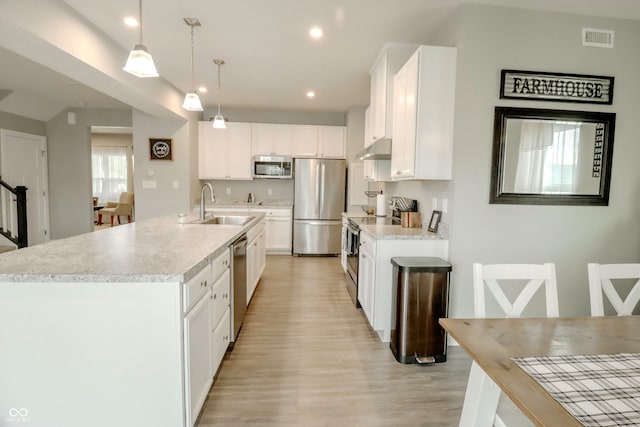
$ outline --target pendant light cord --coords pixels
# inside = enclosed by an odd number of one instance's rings
[[[195,84],[194,63],[194,25],[191,25],[191,71],[192,89],[195,94]]]
[[[221,70],[221,64],[225,62],[218,60],[217,64],[218,68],[218,115],[220,115],[220,107],[221,89],[221,85],[220,81],[221,77],[220,78]]]
[[[139,31],[140,45],[143,45],[143,39],[142,20],[142,0],[139,0]]]

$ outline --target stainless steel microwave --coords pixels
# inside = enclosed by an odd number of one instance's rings
[[[292,166],[293,162],[292,157],[288,156],[260,155],[253,156],[253,178],[270,178],[291,179],[293,170]]]

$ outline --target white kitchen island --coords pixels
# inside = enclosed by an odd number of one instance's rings
[[[224,331],[212,330],[215,320],[225,317],[211,304],[197,322],[193,313],[213,301],[217,283],[202,278],[207,277],[229,280],[223,273],[229,262],[229,244],[263,220],[264,214],[258,214],[245,226],[181,224],[176,217],[153,219],[55,241],[0,255],[0,425],[61,426],[137,426],[171,427],[192,425],[208,389],[217,368],[212,357],[220,358],[220,353],[211,348],[214,338],[193,341],[199,332],[224,339]],[[194,381],[195,368],[205,371],[199,384]],[[194,385],[201,387],[198,394],[193,393]]]

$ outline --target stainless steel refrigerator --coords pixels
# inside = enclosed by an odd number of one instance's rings
[[[346,176],[346,160],[338,159],[307,159],[295,158],[294,163],[293,254],[298,255],[336,255],[341,253],[341,215],[345,208]]]

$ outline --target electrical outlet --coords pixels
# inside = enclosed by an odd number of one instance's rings
[[[433,210],[437,210],[438,203],[438,199],[437,198],[433,198],[432,201],[432,208]]]
[[[443,213],[447,213],[448,207],[448,199],[442,199],[442,203],[441,201],[442,207],[442,211]]]
[[[226,187],[226,194],[229,195],[231,194],[231,189],[230,187]]]
[[[272,195],[273,193],[272,189],[270,188],[268,188],[268,195]]]
[[[173,189],[179,189],[179,181],[175,180],[173,182]]]

